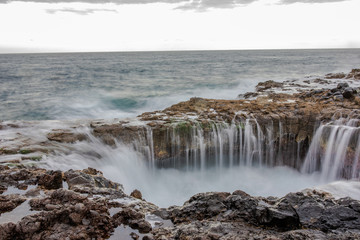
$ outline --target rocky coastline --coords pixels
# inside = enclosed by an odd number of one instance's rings
[[[169,159],[186,159],[190,150],[196,151],[202,146],[197,143],[188,145],[194,135],[203,137],[207,149],[202,150],[211,153],[215,148],[214,133],[224,129],[233,129],[242,133],[247,130],[265,139],[258,147],[272,143],[272,152],[259,151],[256,161],[273,166],[284,165],[299,169],[313,137],[314,131],[320,124],[342,118],[349,119],[360,119],[360,69],[354,69],[348,74],[340,73],[327,75],[322,78],[304,80],[301,84],[293,81],[275,82],[270,80],[258,84],[255,92],[240,95],[234,100],[222,100],[195,98],[174,105],[161,111],[143,113],[134,120],[107,120],[71,121],[56,128],[35,128],[41,135],[35,137],[26,130],[31,126],[44,124],[37,122],[0,122],[0,134],[4,133],[0,143],[0,239],[279,239],[360,239],[360,201],[349,198],[336,199],[329,193],[310,189],[280,197],[254,197],[240,190],[231,193],[225,192],[200,193],[192,197],[182,206],[160,208],[142,198],[141,192],[135,189],[130,195],[125,194],[121,184],[110,181],[99,171],[92,168],[64,171],[43,169],[36,164],[51,154],[72,150],[71,144],[95,139],[110,146],[116,145],[118,141],[133,146],[150,161],[163,167]],[[345,163],[354,167],[353,156],[355,150],[350,150]],[[230,149],[239,154],[241,149]],[[351,178],[345,172],[342,177]],[[356,148],[350,144],[348,148]]]
[[[231,193],[225,192],[216,192],[200,193],[192,197],[182,206],[172,206],[168,208],[160,208],[142,198],[140,192],[136,190],[129,196],[124,193],[120,184],[112,182],[104,177],[101,172],[91,168],[82,170],[54,171],[37,168],[1,167],[0,179],[1,181],[0,212],[4,218],[8,217],[9,222],[2,218],[0,226],[0,239],[162,239],[347,239],[360,239],[359,225],[360,221],[360,201],[349,198],[334,199],[330,193],[314,190],[305,190],[301,192],[290,193],[281,198],[269,197],[253,197],[240,190]],[[24,212],[16,212],[21,216],[10,216],[11,211],[18,208],[22,208]],[[17,222],[12,221],[13,217],[17,218]]]

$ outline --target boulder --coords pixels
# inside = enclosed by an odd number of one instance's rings
[[[130,195],[131,196],[133,197],[141,200],[142,199],[142,195],[140,191],[136,189],[132,191]]]
[[[59,171],[54,171],[50,170],[52,171],[48,171],[44,174],[40,176],[39,175],[38,184],[44,188],[49,190],[54,189],[62,188],[63,184],[63,181],[62,172],[58,170]]]

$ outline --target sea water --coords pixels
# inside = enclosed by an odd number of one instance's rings
[[[191,97],[234,99],[240,94],[253,90],[258,82],[269,80],[279,81],[295,79],[302,79],[309,76],[320,76],[332,72],[348,72],[353,68],[360,67],[360,49],[340,49],[336,50],[267,50],[245,51],[209,51],[163,52],[65,53],[43,54],[0,54],[0,120],[24,120],[118,118],[133,117],[143,112],[163,109],[178,102],[187,100]]]

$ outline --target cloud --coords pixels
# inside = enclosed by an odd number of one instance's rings
[[[211,8],[232,8],[243,5],[249,4],[261,0],[0,0],[0,4],[9,3],[17,1],[24,2],[47,3],[73,3],[78,2],[83,3],[98,4],[111,3],[119,5],[124,4],[143,4],[158,3],[162,3],[179,4],[175,9],[190,10],[205,10]],[[279,4],[307,3],[326,3],[337,2],[350,1],[348,0],[279,0]],[[64,11],[76,13],[81,14],[88,14],[87,12],[70,9],[66,9],[64,10],[58,10],[60,11]],[[89,13],[93,13],[92,9],[90,9]],[[52,13],[52,11],[49,12]]]
[[[0,4],[3,3],[19,2],[24,2],[45,3],[73,3],[77,2],[82,3],[103,4],[105,3],[122,4],[139,4],[160,3],[175,3],[190,2],[190,0],[0,0]]]
[[[46,12],[50,14],[55,14],[59,12],[63,12],[72,13],[80,15],[85,15],[92,14],[96,12],[112,12],[117,13],[117,11],[116,10],[108,9],[84,9],[78,10],[80,9],[67,8],[63,8],[61,9],[47,9]]]
[[[338,2],[349,1],[347,0],[281,0],[280,3],[281,4],[285,4],[302,3],[325,3]]]
[[[242,5],[248,4],[259,0],[193,0],[176,8],[176,9],[189,10],[197,9],[198,10],[204,10],[210,8],[232,8],[237,6]]]

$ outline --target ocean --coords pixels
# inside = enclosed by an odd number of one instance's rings
[[[257,50],[235,51],[194,51],[172,52],[125,52],[103,53],[60,53],[38,54],[0,54],[0,120],[40,120],[63,119],[104,119],[134,117],[143,112],[163,109],[180,101],[185,101],[194,96],[198,97],[224,99],[235,99],[239,94],[254,90],[257,83],[261,81],[271,80],[280,81],[318,76],[333,72],[348,72],[353,68],[360,67],[360,49],[333,49],[329,50]]]

